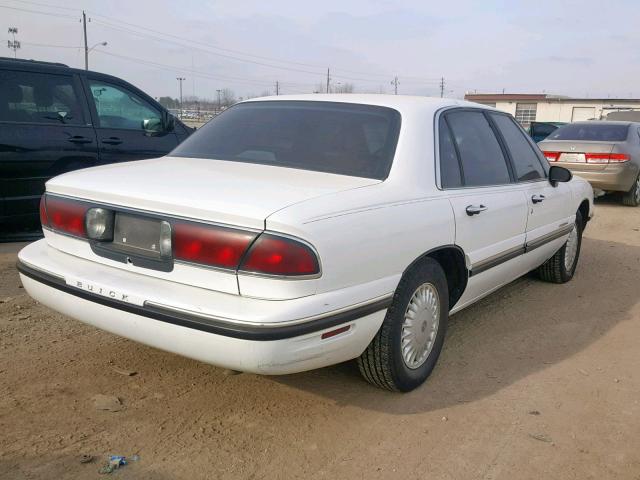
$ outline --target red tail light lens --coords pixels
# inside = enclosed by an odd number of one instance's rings
[[[544,151],[543,153],[549,162],[554,162],[558,161],[560,154],[560,152]]]
[[[318,258],[312,249],[303,243],[289,238],[266,234],[262,234],[255,242],[245,257],[240,267],[242,271],[274,275],[291,276],[314,275],[320,272]]]
[[[41,225],[44,227],[49,227],[49,221],[47,216],[46,203],[46,196],[42,194],[41,200],[40,198],[39,210]]]
[[[622,163],[626,162],[630,160],[629,154],[615,153],[585,153],[586,163],[602,164],[615,163]]]
[[[46,196],[45,201],[45,216],[48,220],[48,226],[57,231],[80,237],[86,237],[85,222],[85,215],[88,207],[85,203],[50,196]],[[41,209],[41,219],[42,217],[42,207]]]
[[[222,227],[185,223],[173,223],[174,234],[173,243],[175,259],[222,268],[237,269],[242,257],[257,235],[256,233]]]

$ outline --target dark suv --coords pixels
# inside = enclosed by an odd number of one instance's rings
[[[0,226],[12,223],[24,225],[38,219],[38,205],[46,181],[57,174],[90,166],[163,156],[169,152],[193,131],[173,117],[168,111],[152,98],[130,84],[116,77],[89,71],[74,69],[62,64],[27,60],[0,58]]]

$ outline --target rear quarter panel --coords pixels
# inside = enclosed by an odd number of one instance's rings
[[[455,224],[450,204],[448,200],[416,191],[409,193],[386,183],[382,183],[308,201],[288,208],[269,217],[266,222],[266,229],[293,235],[307,240],[318,250],[323,274],[318,279],[299,282],[295,287],[280,281],[239,278],[240,292],[244,295],[257,295],[266,288],[272,297],[277,289],[281,289],[284,296],[287,289],[304,287],[304,282],[309,282],[309,294],[326,292],[356,285],[369,284],[368,293],[369,298],[390,293],[394,291],[404,270],[417,258],[427,251],[440,246],[453,244],[455,237]]]

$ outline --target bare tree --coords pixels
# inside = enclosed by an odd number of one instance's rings
[[[222,106],[227,107],[231,106],[232,105],[237,102],[235,95],[235,94],[231,89],[227,88],[221,90],[220,95],[220,102]]]
[[[335,84],[329,84],[329,93],[353,93],[355,89],[354,84],[350,83],[339,83]],[[317,84],[314,89],[314,93],[326,93],[326,83],[322,83]]]
[[[353,93],[354,91],[354,84],[350,83],[341,83],[330,89],[335,93]]]

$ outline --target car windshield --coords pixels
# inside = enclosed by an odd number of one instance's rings
[[[628,133],[628,125],[614,124],[601,124],[575,123],[560,127],[548,136],[548,140],[555,140],[593,141],[625,141]]]
[[[310,101],[259,101],[239,104],[230,108],[198,130],[172,152],[173,156],[204,158],[287,167],[361,177],[383,179],[387,177],[392,163],[400,127],[400,114],[395,110],[384,107],[357,104]]]

